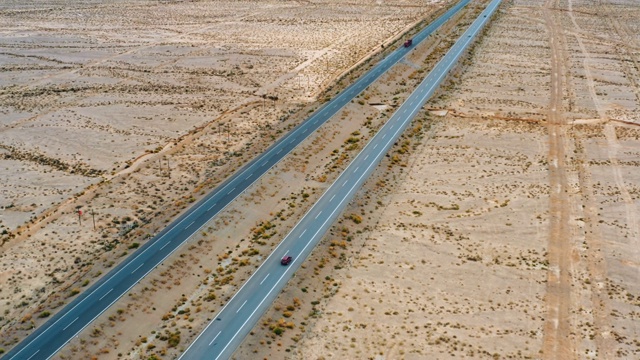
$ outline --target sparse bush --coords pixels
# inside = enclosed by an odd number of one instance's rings
[[[39,318],[45,318],[50,316],[50,312],[48,311],[42,311],[44,312],[40,313]]]
[[[349,217],[354,223],[359,224],[362,222],[362,219],[359,215],[355,214],[351,214]]]

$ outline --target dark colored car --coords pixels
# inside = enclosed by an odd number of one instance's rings
[[[281,264],[283,265],[287,265],[291,263],[293,259],[291,256],[284,256],[281,260]]]

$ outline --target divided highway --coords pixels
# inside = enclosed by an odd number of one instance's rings
[[[152,271],[202,227],[269,170],[312,133],[334,115],[345,105],[399,61],[417,44],[426,38],[471,1],[462,0],[424,29],[414,36],[413,46],[407,48],[401,47],[390,54],[355,82],[318,110],[309,118],[271,146],[263,153],[248,163],[138,250],[65,307],[2,357],[3,359],[24,360],[49,359],[143,278]],[[192,355],[192,359],[210,358],[210,356]]]
[[[493,0],[380,130],[370,141],[336,180],[247,281],[182,355],[179,360],[228,359],[276,298],[289,280],[328,230],[376,167],[384,156],[405,130],[491,16],[502,0]],[[293,256],[293,261],[287,266],[280,265],[280,260],[284,255]]]

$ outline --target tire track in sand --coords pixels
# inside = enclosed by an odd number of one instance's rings
[[[543,359],[575,359],[575,337],[570,319],[572,254],[570,220],[569,185],[567,179],[567,171],[565,162],[566,122],[562,114],[562,103],[563,95],[562,80],[566,71],[564,65],[563,44],[564,40],[562,32],[553,15],[552,8],[557,7],[554,0],[550,0],[545,3],[543,10],[543,16],[550,38],[551,55],[550,98],[547,125],[549,136],[549,165],[550,199],[549,210],[550,216],[548,250],[549,269],[547,280],[545,299],[546,314],[544,328],[542,349]]]

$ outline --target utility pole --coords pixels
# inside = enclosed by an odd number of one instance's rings
[[[91,213],[93,221],[93,228],[95,232],[96,229],[95,217],[95,213],[92,207],[91,209]]]

